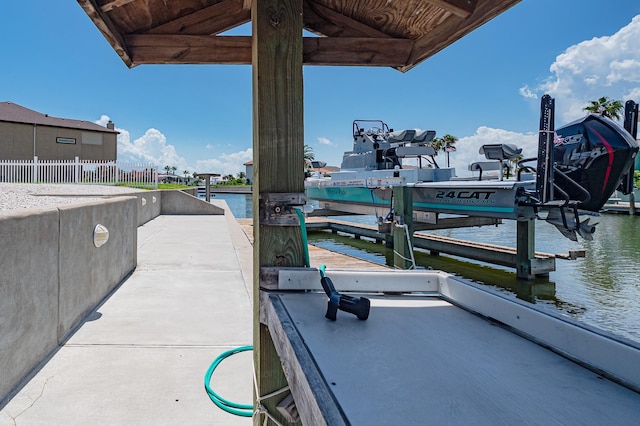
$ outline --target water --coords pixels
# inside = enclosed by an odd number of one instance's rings
[[[556,259],[556,271],[550,273],[548,278],[539,278],[532,282],[517,280],[512,269],[445,255],[435,256],[416,250],[416,260],[418,265],[446,271],[495,288],[509,295],[528,301],[551,311],[557,312],[624,337],[640,342],[640,216],[635,216],[607,214],[595,219],[599,222],[593,241],[574,242],[565,238],[552,226],[542,221],[536,221],[536,250],[549,253],[566,253],[570,250],[585,249],[587,257],[574,260]],[[311,232],[308,237],[311,244],[340,252],[381,264],[393,264],[393,254],[391,250],[372,242],[326,232]],[[498,227],[464,228],[436,231],[432,233],[450,237],[515,247],[516,243],[515,221],[506,221]],[[252,199],[250,194],[216,194],[216,198],[225,199],[234,215],[239,218],[252,216]],[[375,225],[375,216],[345,216],[337,219]]]
[[[253,214],[252,194],[219,193],[211,193],[211,200],[220,199],[225,201],[236,218],[251,218]],[[199,197],[204,199],[204,195]]]

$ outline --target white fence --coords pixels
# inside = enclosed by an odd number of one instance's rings
[[[77,157],[73,160],[38,160],[37,156],[32,160],[0,160],[0,182],[15,183],[56,183],[79,184],[122,185],[144,188],[158,188],[158,178],[157,167],[150,165],[85,160],[81,160]]]

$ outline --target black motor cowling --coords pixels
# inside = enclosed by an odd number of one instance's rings
[[[611,120],[601,116],[592,114],[557,129],[554,141],[553,156],[556,168],[560,173],[555,175],[555,184],[568,195],[571,200],[584,200],[577,205],[579,209],[591,211],[599,211],[619,185],[622,177],[629,169],[633,163],[638,150],[638,143],[626,130]],[[556,193],[554,199],[564,199],[561,194]],[[585,190],[589,193],[590,197],[584,197]],[[579,188],[576,183],[584,189]]]

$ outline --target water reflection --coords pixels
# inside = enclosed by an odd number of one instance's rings
[[[584,283],[582,297],[588,310],[585,316],[585,321],[600,323],[607,322],[612,328],[623,331],[627,329],[629,321],[634,321],[637,328],[640,315],[640,231],[640,217],[630,217],[626,215],[610,215],[598,225],[598,233],[592,242],[585,242],[586,256],[577,269],[580,281]],[[634,329],[631,333],[639,340],[640,331]]]

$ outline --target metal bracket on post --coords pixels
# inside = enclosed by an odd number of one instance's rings
[[[299,226],[299,220],[297,215],[293,209],[295,207],[301,207],[306,204],[306,195],[303,193],[261,193],[259,196],[259,221],[260,225],[282,226]]]

